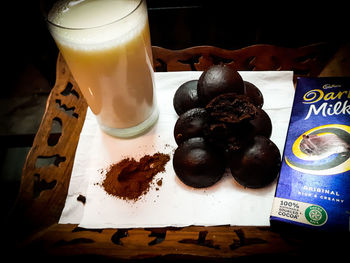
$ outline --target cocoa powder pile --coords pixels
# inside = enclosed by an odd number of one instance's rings
[[[137,201],[142,196],[148,192],[152,184],[155,175],[161,172],[164,172],[166,163],[170,160],[170,156],[168,154],[156,153],[153,155],[144,155],[138,162],[133,158],[126,158],[117,163],[110,166],[106,172],[106,176],[102,184],[102,186],[107,193],[113,196],[126,200],[130,200]],[[158,186],[162,185],[157,181]]]

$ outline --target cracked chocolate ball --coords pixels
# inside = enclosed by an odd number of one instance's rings
[[[253,84],[247,81],[244,81],[245,90],[244,93],[246,96],[250,98],[252,103],[257,107],[262,108],[264,101],[263,96],[260,90]]]
[[[258,110],[245,95],[238,95],[234,93],[227,93],[218,96],[211,101],[206,107],[209,117],[209,123],[205,131],[205,138],[214,145],[227,151],[234,151],[239,149],[249,141],[252,136],[253,125],[248,122],[254,119]]]
[[[204,106],[208,104],[212,99],[221,94],[226,93],[231,93],[244,94],[244,83],[239,73],[228,66],[224,65],[214,65],[202,73],[199,79],[197,89],[198,97],[200,105]]]
[[[198,188],[202,188],[212,186],[222,178],[226,167],[224,155],[222,152],[216,150],[201,137],[195,137],[183,142],[175,151],[173,158],[173,164],[174,170],[178,178],[185,184],[191,187]]]
[[[180,115],[188,110],[199,106],[198,98],[197,93],[197,86],[198,80],[191,80],[182,84],[176,91],[174,95],[173,101],[173,105],[175,110],[178,115]]]
[[[191,138],[196,137],[203,137],[204,133],[205,126],[207,126],[208,121],[208,116],[207,111],[203,108],[193,108],[180,115],[180,116],[176,122],[174,128],[174,136],[175,140],[178,145],[184,141]]]
[[[281,157],[278,147],[270,140],[263,136],[255,136],[251,144],[244,149],[235,152],[230,156],[229,165],[232,175],[238,183],[245,187],[252,188],[261,188],[270,184],[277,178],[281,164]]]
[[[241,122],[245,120],[250,120],[255,117],[257,108],[252,104],[247,96],[243,95],[238,95],[234,93],[227,93],[218,96],[211,100],[206,107],[209,115],[214,121],[228,123],[237,123]]]

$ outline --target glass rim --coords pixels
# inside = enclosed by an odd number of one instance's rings
[[[48,15],[48,14],[50,10],[47,11],[42,9],[42,11],[45,21],[49,24],[55,27],[67,30],[82,30],[95,29],[107,26],[115,23],[119,21],[123,20],[135,12],[141,5],[145,0],[139,0],[139,1],[135,7],[135,8],[130,11],[129,13],[122,17],[107,23],[100,25],[89,27],[70,27],[59,25],[49,20]]]

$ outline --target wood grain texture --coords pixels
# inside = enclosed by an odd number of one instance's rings
[[[87,108],[87,104],[70,73],[70,72],[61,55],[60,54],[57,61],[56,82],[49,96],[43,118],[39,129],[34,140],[32,148],[28,154],[24,165],[18,199],[17,198],[12,220],[18,220],[22,223],[25,217],[26,230],[35,229],[40,229],[57,222],[63,207],[68,189],[75,152],[79,138],[79,136],[85,117]],[[55,121],[57,125],[61,125],[61,134],[51,135],[52,126]]]
[[[332,76],[333,77],[350,76],[350,43],[347,43],[339,48],[335,54],[329,61],[327,64],[320,73],[319,76],[322,77]]]
[[[273,231],[269,228],[231,226],[170,228],[148,229],[112,229],[88,230],[79,228],[75,225],[61,225],[57,223],[64,205],[69,184],[75,152],[86,113],[87,105],[63,58],[60,54],[57,61],[57,70],[56,83],[51,92],[41,124],[24,166],[20,190],[17,202],[9,221],[9,233],[13,248],[25,257],[30,256],[47,258],[73,256],[83,258],[87,255],[93,255],[99,258],[138,259],[150,258],[169,261],[183,258],[222,259],[238,258],[245,256],[254,258],[263,255],[299,255],[308,245],[302,236],[289,235]],[[214,47],[204,46],[175,51],[153,46],[154,65],[157,71],[206,70],[210,65],[222,63],[228,64],[237,70],[294,70],[296,75],[317,76],[334,52],[334,47],[326,44],[319,44],[295,49],[264,45],[252,46],[237,50],[226,50]],[[52,124],[61,125],[62,130],[61,134],[51,134]]]
[[[153,53],[156,71],[172,71],[195,70],[202,71],[214,64],[224,63],[236,70],[248,71],[255,70],[290,70],[294,71],[295,77],[302,76],[317,76],[321,71],[334,53],[336,47],[332,45],[324,43],[321,43],[298,48],[292,48],[280,47],[269,45],[255,45],[236,50],[227,50],[215,47],[205,46],[200,46],[176,51],[172,50],[168,50],[160,47],[153,47]]]
[[[32,250],[36,249],[41,250],[44,243],[44,251],[49,254],[54,255],[79,255],[92,254],[106,257],[127,259],[148,258],[156,256],[181,255],[208,258],[216,258],[220,257],[225,258],[239,257],[245,255],[257,255],[266,253],[270,254],[279,253],[288,253],[292,252],[291,246],[284,241],[282,243],[279,234],[268,231],[268,228],[246,227],[230,227],[226,226],[208,227],[200,227],[192,226],[183,228],[115,229],[91,230],[80,229],[75,225],[53,225],[50,229],[35,237],[36,244],[41,244],[37,247],[32,245]]]

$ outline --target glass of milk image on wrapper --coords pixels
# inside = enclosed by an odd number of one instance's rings
[[[350,126],[337,124],[330,124],[316,127],[300,135],[293,145],[292,156],[286,156],[286,163],[292,168],[299,171],[319,175],[327,175],[341,173],[350,170]]]

